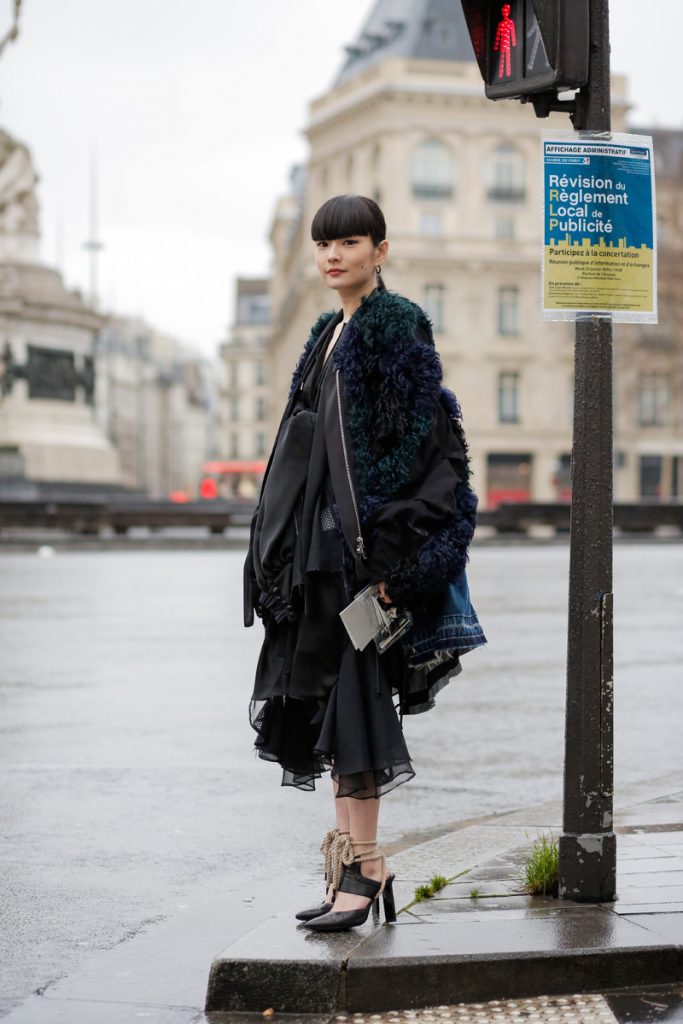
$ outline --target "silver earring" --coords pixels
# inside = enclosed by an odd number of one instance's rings
[[[376,265],[375,270],[376,273],[378,277],[381,275],[381,265]]]

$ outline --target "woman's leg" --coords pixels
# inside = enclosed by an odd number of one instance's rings
[[[336,780],[332,777],[333,797],[335,806],[336,826],[340,831],[346,832],[350,831],[349,811],[348,804],[352,802],[350,798],[337,798],[338,784]],[[330,903],[334,901],[333,886],[331,881],[326,894],[326,901]]]
[[[337,780],[333,778],[332,781],[334,804],[335,802],[336,827],[341,831],[349,831],[350,827],[349,809],[348,805],[352,802],[350,798],[338,798],[337,795],[339,787]]]
[[[338,804],[346,804],[345,812],[348,816],[348,826],[352,841],[376,842],[380,802],[379,798],[361,799],[349,797],[336,800]],[[334,912],[340,912],[362,908],[368,904],[368,898],[338,891],[334,904]],[[364,860],[361,865],[361,872],[364,876],[378,881],[382,881],[384,862],[380,856],[372,859]],[[361,850],[367,851],[372,848],[366,844]]]

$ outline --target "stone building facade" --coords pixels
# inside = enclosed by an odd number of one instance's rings
[[[683,260],[683,130],[633,128],[635,132],[654,136],[658,231],[658,283],[659,325],[621,325],[615,329],[615,375],[616,379],[615,414],[619,472],[627,496],[655,499],[683,498],[683,276],[680,271]]]
[[[220,404],[221,422],[221,452],[224,459],[248,461],[264,460],[267,456],[272,438],[271,418],[276,414],[272,401],[271,379],[268,348],[271,301],[269,278],[239,278],[236,283],[235,319],[228,339],[220,348],[221,364]]]
[[[216,457],[219,441],[218,430],[217,367],[174,339],[157,331],[137,318],[109,317],[99,333],[96,348],[96,410],[101,427],[119,453],[124,483],[131,488],[143,491],[153,498],[166,498],[174,492],[197,498],[205,462]]]
[[[99,427],[94,410],[94,344],[102,320],[76,291],[67,290],[60,274],[40,261],[38,205],[35,194],[36,176],[28,148],[0,129],[0,491],[4,494],[24,495],[58,483],[82,490],[94,486],[114,487],[122,482],[117,452]]]

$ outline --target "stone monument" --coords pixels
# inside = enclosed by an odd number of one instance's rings
[[[76,292],[67,290],[60,273],[40,260],[39,208],[36,193],[37,177],[28,147],[0,128],[0,495],[29,495],[54,490],[54,486],[71,493],[122,482],[118,454],[97,423],[94,414],[95,377],[94,358],[95,341],[103,320]],[[0,41],[0,55],[7,41]]]

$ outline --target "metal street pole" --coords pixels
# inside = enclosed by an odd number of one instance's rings
[[[609,318],[588,315],[577,318],[575,344],[574,418],[573,430],[568,643],[563,834],[559,846],[561,896],[578,901],[610,901],[616,898],[616,837],[613,830],[613,650],[612,533],[613,523],[612,324]],[[575,129],[595,133],[610,132],[609,0],[590,0],[590,65],[588,85],[580,90],[573,119]]]

